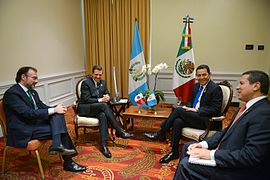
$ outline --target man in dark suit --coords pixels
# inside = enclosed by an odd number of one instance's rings
[[[34,139],[44,140],[47,139],[52,139],[52,146],[49,147],[49,154],[61,153],[64,160],[64,170],[75,172],[85,171],[86,167],[79,165],[72,160],[72,157],[78,154],[68,134],[65,122],[64,115],[67,109],[63,104],[60,104],[55,107],[51,107],[44,104],[40,99],[37,92],[33,89],[38,81],[37,70],[32,67],[23,67],[18,70],[16,77],[16,84],[9,88],[5,93],[3,99],[7,122],[7,145],[15,147],[26,147],[29,140]]]
[[[109,137],[108,132],[108,121],[116,131],[116,137],[129,138],[133,136],[133,135],[126,132],[118,125],[114,115],[110,108],[108,104],[110,100],[109,92],[106,85],[106,81],[101,79],[103,71],[101,65],[94,65],[92,69],[92,76],[83,81],[81,87],[81,97],[79,101],[78,115],[82,116],[93,117],[98,117],[100,124],[99,123],[100,135],[100,149],[104,156],[111,159],[111,154],[109,150],[106,145],[106,141]]]
[[[182,128],[187,127],[191,127],[201,129],[205,129],[207,126],[210,117],[215,116],[219,116],[220,114],[222,103],[222,93],[221,88],[210,79],[211,73],[209,67],[206,65],[201,65],[196,68],[196,78],[198,82],[193,86],[192,91],[191,97],[189,101],[186,106],[179,107],[175,108],[168,118],[161,124],[161,130],[156,133],[145,133],[145,136],[151,139],[166,140],[166,132],[169,132],[172,127],[172,150],[166,155],[160,159],[159,163],[166,163],[171,161],[171,160],[179,158],[179,142],[181,138],[181,134]]]
[[[190,143],[185,145],[181,160],[174,177],[175,180],[205,179],[232,180],[255,180],[253,179],[263,180],[270,179],[269,167],[270,157],[270,103],[267,99],[267,95],[269,90],[269,76],[265,73],[261,71],[248,71],[243,73],[238,86],[237,89],[239,99],[245,103],[240,110],[234,115],[231,122],[228,127],[199,143]],[[212,161],[214,167],[192,164],[188,162],[189,155],[202,159]]]

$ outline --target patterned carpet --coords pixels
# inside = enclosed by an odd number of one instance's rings
[[[145,132],[158,130],[161,121],[157,120],[139,119],[135,121],[134,130],[131,132],[134,133],[135,137],[131,139],[126,139],[116,138],[115,142],[109,142],[108,146],[112,154],[112,158],[108,159],[103,156],[98,149],[97,138],[98,140],[99,131],[87,130],[85,135],[81,129],[77,148],[79,155],[74,158],[75,161],[83,165],[87,166],[87,171],[80,173],[74,173],[63,170],[61,161],[57,155],[48,155],[47,151],[50,144],[49,143],[42,146],[40,150],[41,157],[46,179],[50,180],[57,179],[104,179],[108,180],[115,179],[119,180],[124,179],[138,179],[143,180],[168,179],[172,179],[179,160],[174,160],[167,164],[161,164],[157,161],[170,150],[169,144],[165,142],[148,141],[142,134]],[[8,170],[5,175],[1,175],[1,179],[9,180],[18,179],[25,179],[30,180],[39,179],[38,168],[35,156],[34,155],[30,156],[28,152],[20,150],[15,150],[13,149],[8,151],[7,163],[6,166]],[[73,112],[70,107],[66,117],[67,124],[70,135],[74,140],[75,135],[72,118],[73,118]],[[2,162],[4,144],[3,139],[0,139],[0,162]],[[227,120],[231,117],[236,108],[231,107],[227,115]],[[225,121],[225,127],[228,121]]]

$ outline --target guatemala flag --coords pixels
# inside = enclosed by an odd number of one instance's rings
[[[154,90],[152,90],[151,93],[147,99],[147,102],[148,106],[153,106],[157,105],[157,101],[154,93]]]
[[[130,57],[129,74],[129,88],[128,92],[129,98],[133,105],[136,106],[135,98],[139,93],[143,93],[148,87],[147,85],[147,81],[145,73],[142,72],[142,66],[145,65],[144,53],[143,52],[141,43],[140,39],[140,35],[138,29],[138,23],[136,19],[135,23],[134,34],[132,44],[132,49]]]

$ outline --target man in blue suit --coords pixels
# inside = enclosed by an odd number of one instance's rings
[[[174,159],[179,158],[179,143],[181,136],[182,128],[187,127],[191,127],[201,129],[206,129],[210,117],[219,116],[221,111],[222,101],[223,95],[220,87],[211,80],[211,74],[210,69],[207,65],[199,65],[196,69],[196,79],[198,82],[193,86],[190,100],[189,101],[186,106],[177,107],[170,115],[161,125],[161,130],[156,133],[145,133],[145,136],[151,139],[165,140],[166,134],[172,127],[172,148],[171,152],[170,152],[160,159],[159,163],[167,163]]]
[[[118,124],[113,113],[108,104],[111,99],[106,85],[106,81],[102,79],[103,71],[101,65],[94,65],[92,69],[92,75],[82,82],[81,89],[81,97],[79,101],[78,114],[81,116],[92,117],[96,117],[99,119],[100,139],[100,150],[105,157],[111,158],[111,153],[106,145],[106,141],[109,137],[108,132],[108,123],[110,123],[112,127],[116,130],[116,136],[123,138],[130,138],[134,135],[124,131]]]
[[[239,95],[239,99],[244,102],[243,108],[242,108],[234,115],[230,124],[222,131],[215,133],[214,135],[199,143],[189,143],[184,146],[183,149],[182,157],[174,177],[175,180],[184,180],[197,179],[206,180],[210,179],[227,180],[255,180],[253,179],[263,180],[270,179],[269,167],[270,157],[270,103],[267,99],[267,95],[269,90],[269,76],[265,73],[261,71],[248,71],[243,73],[238,86],[237,87],[237,91]],[[189,162],[189,155],[198,158],[211,161],[213,167],[193,164]]]
[[[16,84],[9,88],[5,93],[3,99],[6,117],[7,119],[7,145],[10,146],[22,148],[26,147],[29,140],[34,139],[44,140],[48,139],[52,139],[52,146],[49,147],[49,153],[52,154],[61,153],[64,160],[64,170],[75,172],[85,171],[86,167],[79,165],[72,160],[72,157],[78,154],[70,137],[67,131],[64,115],[67,109],[62,103],[54,107],[47,106],[41,101],[37,92],[33,89],[38,82],[37,69],[30,67],[23,67],[18,70],[16,77]]]

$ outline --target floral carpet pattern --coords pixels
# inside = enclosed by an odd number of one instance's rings
[[[146,139],[143,135],[144,132],[152,131],[153,132],[158,130],[161,121],[157,120],[139,119],[135,121],[134,129],[132,132],[135,136],[130,139],[126,139],[116,138],[114,142],[110,141],[108,143],[108,147],[112,154],[112,158],[105,158],[98,149],[99,147],[98,142],[99,134],[98,130],[94,131],[94,130],[87,129],[84,135],[82,128],[79,134],[79,139],[77,143],[77,149],[80,154],[73,159],[80,164],[87,166],[87,170],[85,172],[75,173],[63,170],[62,162],[58,155],[48,155],[48,148],[51,143],[47,143],[40,147],[40,151],[43,167],[46,179],[50,180],[59,179],[78,179],[97,180],[102,179],[107,180],[111,180],[115,179],[120,180],[124,179],[151,180],[173,179],[174,174],[179,160],[174,160],[166,164],[161,164],[158,162],[161,157],[168,153],[170,149],[169,144],[165,142],[153,141]],[[30,155],[27,151],[15,149],[10,149],[7,154],[6,173],[0,176],[0,179],[9,180],[17,179],[28,180],[32,180],[39,179],[38,168],[37,162],[34,154]],[[70,107],[66,117],[69,133],[74,141],[75,135],[73,123],[73,112]],[[4,146],[3,137],[0,140],[0,167],[2,170],[2,162]],[[227,114],[227,118],[231,118],[234,108]]]

